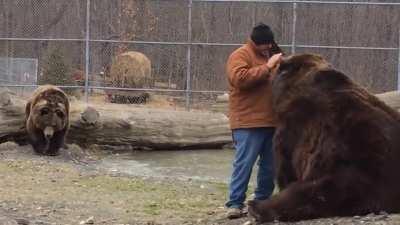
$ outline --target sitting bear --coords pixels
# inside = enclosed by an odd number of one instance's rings
[[[27,103],[25,112],[26,118],[26,124],[25,124],[29,140],[35,151],[40,154],[51,155],[57,155],[59,150],[64,144],[64,140],[69,128],[69,101],[67,95],[60,89],[51,85],[45,85],[37,88],[30,99]]]
[[[400,212],[400,116],[398,112],[388,106],[341,72],[334,69],[321,56],[310,54],[302,54],[289,57],[283,60],[275,77],[272,82],[273,105],[278,121],[274,141],[276,176],[280,192],[270,199],[261,201],[249,201],[249,212],[259,223],[276,220],[291,221],[326,217],[359,215],[384,211],[391,213]]]

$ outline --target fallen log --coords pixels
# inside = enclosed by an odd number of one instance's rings
[[[67,139],[67,143],[74,143],[82,147],[87,147],[93,145],[103,146],[107,148],[130,149],[156,149],[160,150],[175,149],[190,149],[221,148],[226,145],[230,145],[232,141],[227,117],[221,113],[195,112],[168,110],[142,107],[138,106],[103,103],[87,105],[84,102],[74,101],[71,104],[71,127]],[[26,143],[27,139],[26,132],[24,128],[24,111],[26,101],[18,97],[7,91],[2,91],[0,94],[0,143],[8,141],[13,141],[19,143]],[[398,110],[400,109],[400,92],[395,91],[376,95],[389,105]]]
[[[375,95],[379,98],[386,103],[386,104],[399,111],[400,109],[400,92],[398,91],[390,91],[392,92],[387,92]]]
[[[195,112],[155,109],[129,105],[109,104],[106,103],[86,105],[84,102],[74,101],[71,103],[70,122],[71,126],[67,138],[67,143],[74,143],[82,147],[87,147],[91,145],[95,145],[109,147],[117,147],[125,149],[158,149],[162,150],[171,149],[190,149],[221,148],[225,145],[231,143],[231,136],[228,123],[228,120],[224,114],[220,113]],[[6,91],[0,92],[0,143],[8,141],[13,141],[19,143],[26,143],[27,136],[24,128],[24,113],[25,101]]]

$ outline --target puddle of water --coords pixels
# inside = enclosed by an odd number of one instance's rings
[[[173,151],[138,151],[130,153],[126,153],[117,155],[112,155],[102,159],[102,161],[97,165],[101,168],[106,170],[111,173],[116,173],[134,176],[156,177],[160,178],[189,179],[204,181],[210,181],[228,183],[231,174],[232,162],[234,155],[234,150],[225,149],[223,150],[195,150]]]

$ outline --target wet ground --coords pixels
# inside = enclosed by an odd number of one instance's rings
[[[8,221],[27,221],[31,224],[103,224],[220,224],[225,222],[223,205],[226,194],[226,178],[224,174],[229,174],[232,150],[227,150],[175,152],[142,152],[111,154],[98,151],[94,149],[83,150],[74,145],[70,145],[68,150],[63,150],[60,155],[55,157],[39,156],[34,154],[30,146],[18,146],[13,143],[0,144],[0,213],[0,224],[16,224]],[[207,161],[213,162],[207,165]]]
[[[226,199],[227,185],[230,174],[233,150],[162,151],[122,152],[110,154],[94,149],[83,150],[74,145],[70,145],[68,150],[63,150],[59,156],[53,157],[37,156],[29,146],[18,146],[12,143],[0,144],[0,205],[0,224],[31,224],[35,225],[100,224],[119,225],[126,224],[144,224],[148,225],[165,224],[175,224],[236,225],[251,224],[248,217],[235,220],[228,220],[224,218],[225,212],[223,205]],[[295,223],[284,223],[278,222],[269,224],[317,225],[324,224],[330,225],[339,224],[347,225],[354,224],[389,225],[400,224],[400,216],[383,214],[346,218],[334,218],[306,221]]]
[[[126,175],[151,177],[158,178],[170,178],[182,180],[191,180],[228,183],[231,171],[231,162],[233,157],[234,151],[229,149],[224,150],[198,150],[176,151],[139,151],[128,153],[115,154],[104,157],[96,163],[97,169],[104,169],[110,172],[119,173]]]

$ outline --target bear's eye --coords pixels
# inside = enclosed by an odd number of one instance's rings
[[[289,72],[289,68],[285,67],[287,68],[279,68],[278,72],[278,76],[287,76],[288,73],[289,75],[290,70]]]
[[[282,71],[289,70],[290,66],[288,63],[282,63],[279,67],[279,71]]]
[[[42,108],[40,112],[41,116],[47,115],[49,113],[49,109],[47,108],[43,108],[43,110]]]
[[[59,118],[63,119],[64,117],[64,113],[62,111],[58,110],[56,110],[56,114]]]

